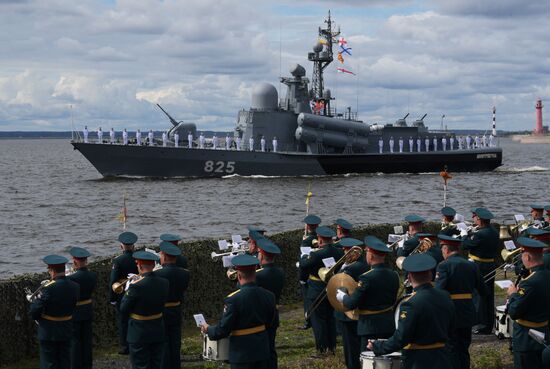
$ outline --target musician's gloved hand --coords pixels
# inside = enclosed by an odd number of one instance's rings
[[[109,303],[113,306],[116,306],[117,301],[116,303],[116,301],[112,301]]]
[[[344,297],[347,296],[347,292],[341,289],[338,289],[336,294],[336,298],[339,302],[343,303]]]
[[[464,237],[468,235],[468,231],[466,229],[462,229],[460,232],[460,236]]]

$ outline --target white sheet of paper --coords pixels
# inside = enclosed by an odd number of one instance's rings
[[[524,215],[522,214],[518,214],[514,215],[514,218],[516,222],[524,221],[525,219]]]
[[[228,247],[228,243],[227,240],[218,240],[218,243],[219,249],[223,251],[223,250],[227,250],[229,246]]]
[[[237,255],[227,255],[222,258],[223,265],[224,266],[222,267],[229,268],[233,267],[232,260],[232,258],[236,256]]]
[[[504,242],[505,249],[509,251],[514,250],[516,249],[516,245],[514,244],[513,240],[509,240]]]
[[[397,234],[403,234],[403,226],[399,225],[400,226],[394,226],[394,233]]]
[[[467,225],[463,222],[457,224],[457,229],[460,230],[465,230],[467,229]]]
[[[455,222],[464,222],[465,219],[463,215],[456,213],[454,219]]]
[[[311,251],[312,248],[310,247],[300,247],[301,254],[310,255]]]
[[[506,289],[514,284],[511,280],[501,280],[499,281],[495,281],[495,284],[502,289]]]
[[[154,250],[155,249],[147,248],[146,246],[145,251],[148,252],[152,253],[154,254],[158,256],[159,256],[159,253]]]
[[[322,259],[323,263],[324,263],[325,267],[329,268],[333,266],[336,262],[334,258],[335,257],[328,257],[330,258],[326,258]]]
[[[206,324],[206,321],[203,315],[204,314],[194,314],[193,316],[195,320],[197,327],[199,327],[204,324]]]
[[[232,242],[232,243],[236,243],[239,244],[243,242],[242,237],[243,236],[236,234],[238,235],[233,235],[231,236]]]
[[[388,243],[393,243],[403,238],[403,235],[401,234],[389,234],[388,237]]]

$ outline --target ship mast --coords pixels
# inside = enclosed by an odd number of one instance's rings
[[[324,93],[324,88],[323,71],[333,60],[333,42],[336,42],[336,37],[340,35],[340,30],[333,32],[332,27],[331,15],[329,9],[328,17],[324,22],[328,25],[324,29],[319,26],[319,39],[312,52],[308,53],[308,60],[312,61],[314,64],[312,79],[312,86],[311,97],[316,106],[322,106],[324,114],[322,115],[330,115],[330,104],[331,96]]]

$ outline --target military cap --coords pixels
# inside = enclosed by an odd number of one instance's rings
[[[257,245],[261,251],[271,254],[280,254],[281,252],[280,248],[272,242],[272,241],[265,238],[262,238],[258,240]]]
[[[543,236],[549,234],[550,234],[550,231],[542,229],[531,227],[529,227],[524,231],[527,235],[532,236]]]
[[[452,216],[453,218],[456,214],[456,210],[451,207],[445,206],[447,207],[443,207],[441,210],[442,215],[451,217]]]
[[[307,224],[313,225],[317,225],[321,223],[321,218],[315,215],[307,215],[303,220],[304,223]]]
[[[181,249],[175,245],[168,241],[162,241],[160,244],[160,251],[164,252],[165,254],[173,256],[177,256],[181,255]]]
[[[257,241],[264,237],[257,231],[250,231],[249,234],[249,236],[252,240]]]
[[[437,236],[442,244],[449,244],[459,246],[462,242],[463,241],[459,238],[451,236],[444,234],[438,234]]]
[[[318,235],[325,238],[330,238],[336,236],[336,232],[332,229],[326,226],[320,226],[322,227],[318,227],[316,232],[317,234]]]
[[[132,232],[124,232],[119,235],[118,240],[123,244],[132,245],[136,243],[138,238],[137,235]]]
[[[545,243],[538,240],[526,237],[518,237],[516,241],[516,243],[523,247],[524,248],[537,249],[542,251],[543,248],[548,247]]]
[[[489,220],[494,218],[494,215],[488,210],[484,208],[479,207],[479,208],[472,209],[472,213],[476,214],[480,219]]]
[[[266,232],[266,230],[265,228],[253,225],[248,225],[247,228],[249,232],[255,231],[256,232],[262,233]]]
[[[407,215],[404,219],[406,222],[411,223],[425,222],[425,219],[422,217],[416,214],[409,214],[411,215]]]
[[[366,247],[375,251],[375,252],[386,253],[390,253],[391,251],[383,241],[374,236],[366,236],[364,239],[364,243]]]
[[[419,238],[437,238],[437,236],[433,234],[429,233],[418,233],[415,235]]]
[[[137,260],[154,261],[159,261],[159,257],[156,255],[150,252],[144,251],[137,251],[132,254],[133,258]]]
[[[79,247],[72,247],[69,252],[71,256],[78,258],[86,258],[90,256],[91,255],[89,251],[83,248]]]
[[[532,204],[530,205],[529,205],[532,209],[537,210],[544,210],[545,208],[545,206],[544,205],[536,204]]]
[[[550,212],[550,205],[546,205],[544,208],[545,211]]]
[[[353,225],[345,219],[339,218],[334,222],[342,228],[347,230],[351,230],[353,227]]]
[[[250,255],[246,254],[242,254],[234,257],[231,261],[233,265],[237,270],[242,269],[255,269],[256,266],[259,265],[259,260],[256,258]]]
[[[415,272],[422,272],[434,269],[437,264],[436,260],[431,256],[424,253],[418,254],[412,254],[405,258],[403,265],[403,270],[414,273]]]
[[[179,241],[182,239],[180,235],[165,233],[160,235],[160,239],[163,241],[172,242]]]
[[[347,237],[345,238],[340,239],[339,243],[341,247],[346,247],[363,246],[364,244],[362,241],[354,238]]]
[[[42,259],[44,263],[45,263],[48,265],[56,265],[65,264],[69,261],[68,260],[66,257],[58,255],[47,255]]]

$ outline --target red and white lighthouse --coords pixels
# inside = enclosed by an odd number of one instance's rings
[[[536,125],[535,129],[533,133],[536,135],[540,135],[544,133],[543,128],[542,112],[543,104],[542,106],[542,101],[540,98],[537,100],[536,107]]]

